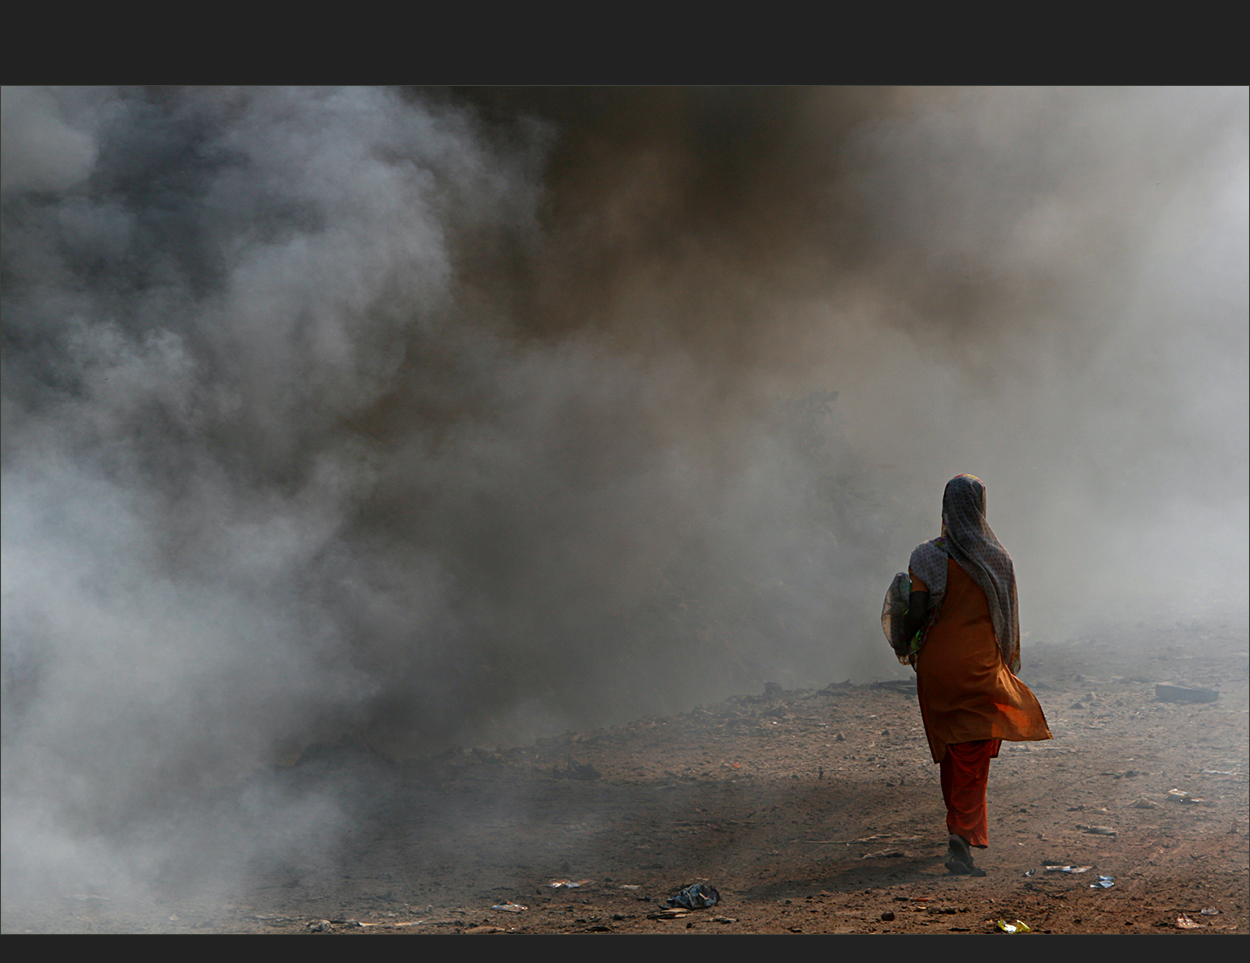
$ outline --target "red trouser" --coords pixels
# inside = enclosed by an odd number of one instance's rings
[[[947,808],[947,827],[949,833],[961,835],[974,847],[985,848],[988,844],[986,793],[990,760],[998,755],[1001,739],[991,739],[947,745],[946,754],[940,764],[941,787]]]

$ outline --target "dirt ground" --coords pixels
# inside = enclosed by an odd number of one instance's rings
[[[241,891],[214,899],[176,897],[146,908],[98,894],[67,894],[61,906],[28,911],[6,907],[5,932],[118,932],[372,934],[616,933],[627,934],[999,933],[998,921],[1025,923],[1034,934],[1245,934],[1250,931],[1248,828],[1248,652],[1245,620],[1126,627],[1062,644],[1025,644],[1023,677],[1038,695],[1056,738],[1046,743],[1006,744],[989,777],[990,849],[976,853],[985,878],[953,877],[944,869],[945,833],[937,770],[929,758],[912,684],[901,680],[785,691],[775,686],[680,715],[554,738],[510,751],[463,750],[401,766],[348,747],[311,754],[282,776],[296,786],[351,772],[358,806],[352,832],[306,858],[256,866]],[[666,899],[699,880],[720,892],[717,906],[689,911],[667,909]],[[1217,688],[1219,700],[1200,704],[1160,701],[1155,686],[1162,681]]]

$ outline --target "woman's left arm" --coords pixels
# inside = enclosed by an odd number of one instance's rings
[[[924,626],[927,618],[930,598],[928,591],[912,591],[909,596],[909,605],[907,613],[904,619],[903,627],[904,639],[911,640],[919,630]]]

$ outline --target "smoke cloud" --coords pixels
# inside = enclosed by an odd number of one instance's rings
[[[914,544],[937,533],[944,481],[964,471],[987,480],[990,522],[1017,562],[1023,630],[1038,638],[1145,605],[1169,612],[1245,611],[1247,567],[1247,92],[1243,89],[52,89],[3,90],[3,887],[121,873],[142,884],[167,860],[166,821],[313,744],[349,734],[395,757],[667,712],[774,681],[791,686],[898,672],[877,626],[882,594]],[[337,799],[253,786],[241,804],[245,822],[279,810],[292,839],[346,819]],[[267,854],[287,843],[257,835],[238,845]]]

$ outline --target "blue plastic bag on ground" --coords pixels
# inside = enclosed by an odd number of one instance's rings
[[[715,905],[719,900],[719,893],[715,888],[703,883],[696,883],[684,889],[675,896],[668,898],[667,903],[670,907],[680,907],[690,909],[706,908]]]

